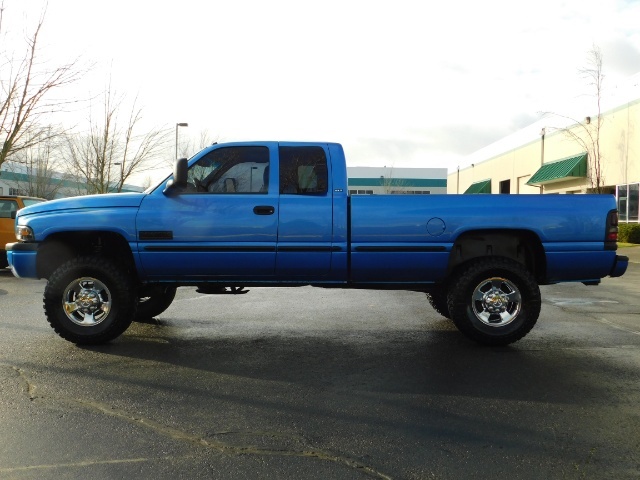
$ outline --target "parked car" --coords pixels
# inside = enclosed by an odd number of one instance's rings
[[[5,245],[16,240],[14,226],[17,211],[25,207],[45,201],[45,199],[33,197],[21,196],[15,196],[11,195],[5,196],[0,195],[0,268],[4,268],[8,266]]]

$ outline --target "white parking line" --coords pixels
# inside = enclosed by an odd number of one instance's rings
[[[598,319],[603,323],[608,325],[614,328],[630,333],[637,335],[640,335],[640,331],[637,331],[623,327],[603,318]]]
[[[547,300],[557,306],[569,306],[592,305],[596,303],[609,303],[616,304],[620,302],[609,300],[601,300],[590,298],[559,298],[549,297]]]

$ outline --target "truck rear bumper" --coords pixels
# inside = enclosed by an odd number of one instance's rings
[[[36,243],[17,243],[6,244],[7,259],[12,272],[16,277],[25,278],[38,278],[37,274],[36,263],[38,244]]]
[[[615,262],[613,266],[609,275],[612,277],[618,277],[622,275],[626,272],[628,266],[629,258],[626,256],[616,255]]]

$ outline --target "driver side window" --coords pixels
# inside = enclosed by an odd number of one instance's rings
[[[188,184],[187,193],[198,193],[231,194],[253,194],[268,193],[269,165],[269,151],[267,147],[253,146],[242,146],[238,147],[224,147],[216,149],[210,152],[190,167],[188,174]]]

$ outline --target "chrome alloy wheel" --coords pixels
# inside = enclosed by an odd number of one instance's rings
[[[522,300],[520,292],[514,283],[509,280],[504,278],[494,277],[482,281],[474,290],[472,298],[472,307],[475,315],[483,324],[493,327],[501,327],[510,324],[518,315],[521,309],[522,304]]]
[[[109,314],[111,307],[111,294],[108,289],[103,283],[96,279],[88,277],[84,277],[73,280],[65,289],[62,300],[64,310],[68,318],[75,324],[81,326],[94,326],[100,324]]]

